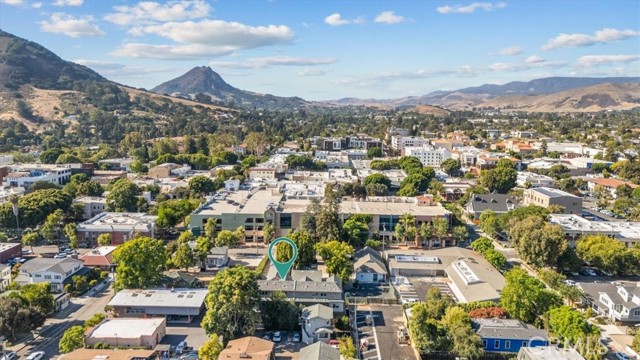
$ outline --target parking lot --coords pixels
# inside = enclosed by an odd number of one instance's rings
[[[375,359],[384,360],[388,359],[403,360],[411,360],[415,359],[415,354],[411,346],[407,344],[399,344],[397,337],[398,331],[402,328],[406,328],[404,320],[403,309],[402,305],[370,305],[366,307],[358,307],[358,317],[360,317],[360,312],[371,315],[373,321],[370,332],[366,326],[360,327],[361,322],[358,320],[360,338],[373,338],[374,342],[370,342],[369,347],[364,353],[366,355],[365,359]]]
[[[274,342],[274,351],[278,359],[291,359],[295,357],[295,353],[299,353],[300,349],[307,345],[301,341],[297,342],[293,342],[293,334],[296,332],[291,331],[287,332],[281,331],[282,340],[278,342]],[[271,341],[273,338],[273,331],[259,331],[261,332],[256,332],[255,336],[262,338],[268,336]],[[301,331],[295,331],[298,333]]]
[[[416,289],[417,296],[421,301],[425,301],[428,290],[432,287],[437,287],[442,294],[448,295],[456,301],[456,296],[454,295],[446,281],[449,281],[445,278],[434,278],[432,279],[412,279],[414,288]]]
[[[196,352],[208,339],[204,329],[201,328],[200,325],[203,315],[201,315],[188,324],[173,324],[171,323],[167,324],[167,330],[165,338],[160,343],[170,345],[174,348],[182,341],[186,341],[187,347],[192,348]]]

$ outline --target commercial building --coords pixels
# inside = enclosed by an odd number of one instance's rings
[[[483,347],[486,352],[517,353],[523,347],[530,347],[545,346],[549,345],[549,340],[545,329],[539,329],[532,325],[523,323],[520,320],[491,318],[493,319],[472,319],[472,323],[477,334],[482,338]]]
[[[561,226],[566,235],[570,246],[575,247],[576,242],[581,236],[594,235],[604,235],[615,239],[623,243],[625,247],[630,248],[640,241],[640,222],[608,221],[594,221],[588,220],[577,215],[555,214],[551,214],[548,220],[552,223]]]
[[[189,323],[202,312],[208,289],[193,289],[127,289],[119,291],[111,300],[109,304],[118,317],[125,318],[146,318],[159,317],[166,318],[168,322],[178,322]]]
[[[551,187],[555,184],[555,179],[551,177],[530,172],[518,172],[516,182],[518,186],[523,187],[537,188],[540,187]]]
[[[250,336],[229,341],[225,349],[221,351],[218,357],[219,360],[242,360],[246,359],[259,360],[275,360],[276,358],[274,352],[274,343],[257,337]]]
[[[40,164],[21,164],[11,166],[11,171],[4,177],[2,186],[21,187],[27,189],[34,183],[40,181],[48,182],[60,185],[64,185],[69,181],[73,171],[69,168],[56,165]]]
[[[391,276],[420,277],[447,277],[452,291],[458,301],[463,303],[477,301],[498,301],[502,290],[505,284],[505,280],[501,273],[490,264],[479,254],[471,250],[458,247],[451,247],[433,250],[386,250],[387,262]]]
[[[106,198],[102,197],[83,196],[75,199],[73,204],[81,204],[84,210],[83,215],[83,220],[87,220],[96,216],[102,213],[106,210]]]
[[[556,205],[562,207],[564,214],[574,214],[578,215],[582,214],[582,198],[561,190],[544,187],[526,189],[523,194],[523,206],[535,205],[547,208],[551,205]]]
[[[453,148],[460,147],[461,147],[465,144],[463,142],[458,140],[444,139],[434,139],[430,141],[430,144],[437,149],[445,149],[449,151],[453,150]]]
[[[135,237],[136,234],[144,236],[153,237],[156,231],[156,222],[157,216],[140,213],[132,213],[104,212],[77,225],[77,236],[79,241],[95,245],[98,236],[105,233],[111,235],[112,245],[119,245]]]
[[[84,341],[86,346],[92,347],[97,343],[106,343],[113,347],[145,347],[149,349],[154,349],[162,340],[166,334],[166,321],[164,318],[144,319],[130,319],[108,318],[94,327],[87,329]]]
[[[83,262],[79,260],[67,257],[62,259],[52,258],[35,258],[21,265],[18,275],[13,281],[21,285],[47,282],[50,283],[52,293],[64,291],[64,283],[83,268]]]
[[[117,247],[115,246],[101,246],[90,251],[80,256],[79,260],[83,261],[85,267],[97,268],[101,270],[108,271],[112,271],[115,267],[115,263],[113,259],[113,253]]]
[[[155,350],[113,349],[92,349],[80,348],[66,354],[63,354],[57,357],[58,360],[96,360],[100,359],[107,360],[153,360],[156,356]]]
[[[525,347],[521,348],[519,354],[518,352],[517,360],[585,360],[575,349],[569,348],[558,348],[554,346],[547,346],[545,347]]]
[[[405,155],[405,148],[410,147],[421,147],[428,144],[429,140],[421,137],[409,136],[396,135],[391,138],[391,145],[393,149],[400,151],[401,155]]]
[[[21,243],[0,243],[0,263],[5,263],[9,260],[13,258],[20,257],[22,254],[22,247]]]
[[[186,174],[191,171],[191,167],[185,164],[181,165],[173,163],[164,163],[166,164],[161,164],[154,167],[149,170],[148,176],[152,178],[168,178],[174,176],[182,176]]]
[[[340,280],[333,275],[323,279],[321,271],[309,270],[292,270],[290,276],[285,280],[276,279],[277,272],[271,264],[267,277],[268,280],[258,280],[258,285],[263,299],[269,299],[274,292],[284,292],[287,298],[302,306],[308,306],[318,304],[322,304],[332,308],[334,313],[344,313],[344,305],[342,285]]]
[[[410,156],[419,159],[421,163],[425,166],[435,167],[439,167],[443,161],[451,158],[451,152],[446,148],[440,148],[428,147],[422,146],[424,147],[405,147],[404,152],[405,156]]]
[[[249,174],[249,178],[252,179],[276,179],[277,172],[276,168],[262,167],[252,167],[250,170]]]

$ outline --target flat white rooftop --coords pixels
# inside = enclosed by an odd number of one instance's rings
[[[163,324],[165,320],[164,318],[145,319],[139,319],[107,319],[93,330],[89,336],[92,338],[114,338],[116,337],[122,339],[138,339],[142,336],[150,336],[154,334],[159,327]]]
[[[200,308],[205,300],[208,290],[206,289],[174,289],[173,291],[170,289],[126,289],[118,292],[109,303],[110,306],[125,306],[148,307],[171,307]]]

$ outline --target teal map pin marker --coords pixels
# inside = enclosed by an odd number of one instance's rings
[[[279,237],[271,242],[268,249],[268,256],[271,261],[275,267],[282,281],[286,279],[287,274],[293,265],[298,255],[298,250],[296,244],[290,239],[286,237]],[[286,243],[291,246],[293,253],[291,259],[286,262],[279,262],[273,254],[273,250],[274,246],[282,242]]]

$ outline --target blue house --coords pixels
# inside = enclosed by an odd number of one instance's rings
[[[521,347],[530,347],[545,346],[549,345],[549,340],[545,330],[538,329],[531,325],[522,323],[518,320],[506,319],[472,319],[474,328],[482,340],[485,352],[518,353]]]

